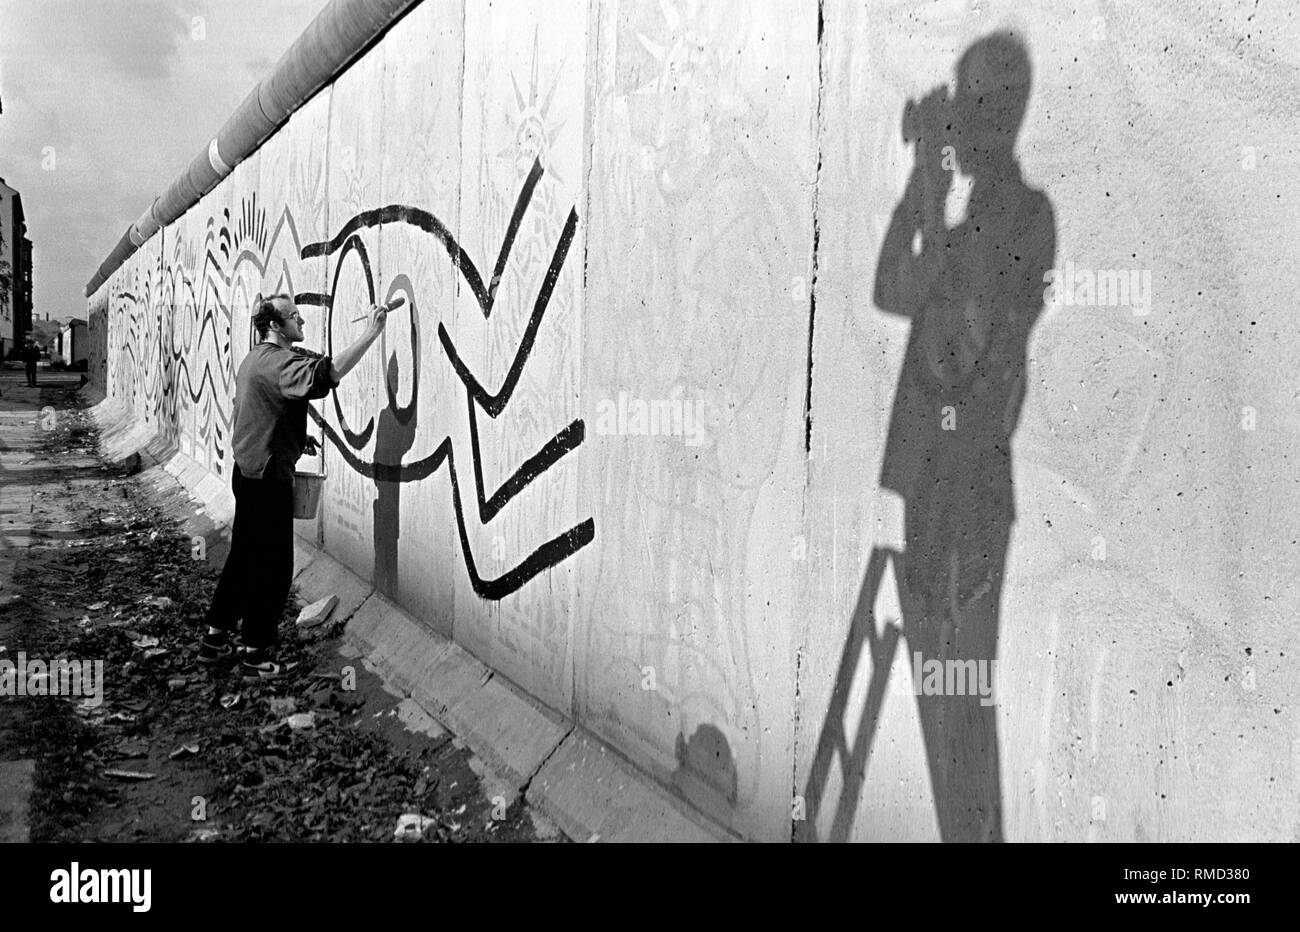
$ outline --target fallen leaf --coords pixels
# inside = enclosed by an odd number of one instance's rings
[[[113,749],[119,758],[130,759],[148,756],[149,747],[148,743],[139,739],[126,739],[117,743]]]
[[[280,716],[286,716],[294,714],[297,710],[297,702],[295,698],[291,697],[273,698],[269,699],[269,706],[271,713]]]

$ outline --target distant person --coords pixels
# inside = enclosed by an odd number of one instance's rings
[[[37,366],[40,356],[40,350],[32,340],[28,339],[23,347],[22,357],[25,363],[26,382],[29,387],[37,387]]]
[[[387,308],[373,305],[364,334],[334,359],[291,346],[303,340],[303,318],[290,295],[279,294],[254,300],[253,324],[260,341],[248,352],[237,373],[232,436],[233,457],[232,484],[236,502],[231,547],[206,619],[207,631],[199,643],[198,662],[210,664],[234,657],[233,635],[242,617],[241,673],[249,681],[277,677],[284,671],[274,658],[278,625],[290,588],[293,568],[292,519],[294,467],[300,455],[317,453],[318,443],[306,435],[308,400],[324,398],[359,361],[385,328]]]

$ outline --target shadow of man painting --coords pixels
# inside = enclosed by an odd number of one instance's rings
[[[1014,33],[998,31],[970,45],[957,64],[955,94],[943,86],[904,108],[903,136],[915,146],[914,169],[882,240],[873,298],[879,310],[911,321],[884,451],[880,488],[902,501],[902,551],[879,544],[869,558],[809,776],[807,837],[816,838],[822,825],[831,841],[850,836],[896,650],[905,641],[940,833],[943,841],[1001,841],[1003,834],[996,704],[991,689],[996,674],[1000,602],[1012,524],[1015,518],[1011,443],[1026,392],[1027,340],[1044,307],[1045,277],[1055,259],[1055,219],[1047,196],[1024,182],[1014,149],[1029,97],[1031,72],[1027,50]],[[890,559],[894,563],[903,625],[886,624],[878,636],[874,608]],[[871,684],[851,746],[845,729],[851,683],[865,661],[872,667]],[[951,228],[944,214],[955,170],[971,180],[965,216]],[[821,812],[833,762],[838,756],[843,788],[833,813]]]
[[[905,550],[899,561],[903,630],[910,652],[908,668],[921,669],[929,661],[994,672],[998,638],[999,606],[1011,527],[1015,517],[1011,441],[1024,399],[1028,338],[1043,308],[1045,275],[1055,258],[1055,221],[1048,197],[1025,183],[1013,149],[1030,91],[1030,62],[1024,45],[1011,33],[995,33],[973,44],[958,61],[954,97],[943,86],[905,109],[903,133],[915,146],[915,168],[883,239],[873,301],[883,311],[910,319],[911,329],[889,427],[880,484],[903,499]],[[1003,838],[995,704],[967,688],[964,695],[933,693],[914,682],[941,835],[945,841],[997,841]],[[972,179],[966,215],[955,227],[947,227],[944,210],[955,167]]]
[[[410,344],[412,348],[412,384],[410,401],[404,405],[398,404],[399,380],[399,365],[395,354],[388,357],[385,376],[386,405],[378,419],[375,444],[375,461],[377,465],[376,498],[373,507],[374,560],[373,579],[376,589],[393,599],[399,599],[399,540],[401,524],[401,490],[400,473],[403,456],[413,447],[418,427],[419,370],[420,363],[418,315],[413,302],[410,306]]]

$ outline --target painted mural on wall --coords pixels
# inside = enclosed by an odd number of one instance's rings
[[[242,213],[233,222],[227,209],[219,217],[207,216],[200,238],[191,239],[184,228],[195,219],[191,216],[162,232],[137,252],[109,282],[102,312],[107,320],[104,372],[106,393],[125,404],[166,440],[218,476],[229,475],[229,437],[233,396],[232,305],[249,302],[265,269],[265,257],[284,230],[279,227],[271,234],[265,229],[265,215],[254,200],[242,206]],[[288,215],[288,237],[297,239]]]
[[[489,490],[484,481],[479,436],[479,412],[497,419],[509,406],[546,315],[555,284],[566,262],[578,221],[577,212],[572,208],[537,289],[532,309],[503,381],[494,388],[484,384],[462,356],[444,323],[437,324],[438,343],[465,388],[476,513],[480,524],[489,524],[510,501],[584,441],[585,422],[576,418],[518,466],[499,487]],[[418,381],[407,404],[399,406],[391,395],[384,415],[358,423],[350,422],[337,395],[332,396],[336,427],[314,409],[311,415],[354,472],[378,482],[409,482],[423,479],[448,464],[454,507],[465,566],[476,594],[497,600],[519,589],[532,578],[571,555],[594,539],[594,522],[590,517],[544,542],[520,562],[497,577],[487,578],[480,572],[467,536],[466,513],[455,465],[455,451],[450,437],[444,437],[431,454],[407,463],[366,459],[363,453],[386,417],[392,417],[397,430],[410,421],[418,395]],[[446,254],[486,319],[491,317],[501,279],[543,169],[535,160],[510,216],[490,277],[486,281],[473,259],[435,214],[410,205],[389,205],[363,212],[347,220],[329,240],[304,245],[301,258],[334,258],[333,289],[327,294],[299,294],[298,302],[326,307],[332,352],[334,293],[349,256],[361,266],[369,304],[379,300],[362,232],[387,224],[406,224],[428,234]],[[410,311],[411,346],[419,346],[417,309]]]
[[[357,263],[365,280],[369,304],[379,302],[365,236],[384,225],[405,225],[428,235],[430,247],[444,255],[487,320],[493,314],[504,270],[528,222],[530,205],[544,170],[536,158],[512,206],[498,252],[484,270],[435,214],[416,206],[395,204],[369,209],[347,219],[328,240],[302,244],[292,211],[284,206],[272,224],[256,193],[242,200],[233,219],[228,210],[204,220],[201,239],[186,236],[185,222],[169,229],[136,254],[108,285],[108,391],[204,467],[221,477],[229,474],[231,414],[238,344],[248,345],[247,311],[262,281],[273,275],[300,305],[322,307],[326,316],[327,352],[334,352],[334,292],[348,263]],[[461,490],[451,436],[444,436],[429,454],[407,462],[393,456],[392,432],[412,429],[419,370],[409,400],[399,405],[390,391],[384,411],[363,421],[350,419],[336,393],[330,397],[332,419],[312,409],[314,419],[354,473],[379,483],[416,483],[447,465],[463,561],[474,591],[484,599],[501,599],[594,540],[595,524],[591,517],[559,532],[496,576],[481,572],[470,545],[467,523],[490,524],[513,499],[584,442],[585,422],[575,418],[492,488],[485,480],[479,441],[481,418],[499,418],[509,407],[545,319],[555,285],[568,259],[579,217],[572,207],[533,294],[532,308],[502,382],[489,385],[464,358],[444,322],[426,323],[464,388],[470,448],[459,453],[470,460],[474,490]],[[324,259],[332,268],[329,292],[296,292],[287,253],[303,264]],[[413,304],[409,317],[412,347],[419,347],[419,308]],[[386,435],[375,456],[365,454],[378,433]],[[339,307],[339,314],[355,315],[357,307]],[[163,247],[169,252],[165,270],[161,261]]]

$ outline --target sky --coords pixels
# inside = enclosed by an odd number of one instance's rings
[[[0,176],[21,193],[33,250],[34,317],[85,316],[84,286],[127,228],[207,144],[226,119],[325,5],[328,0],[0,0]]]

